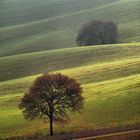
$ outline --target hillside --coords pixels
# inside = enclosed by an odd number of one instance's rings
[[[83,47],[79,48],[80,47],[65,49],[61,49],[50,51],[43,51],[34,53],[30,53],[19,55],[3,57],[0,58],[0,68],[1,66],[0,72],[3,75],[0,75],[0,81],[14,79],[18,78],[35,74],[38,74],[44,72],[56,71],[57,70],[76,67],[82,66],[107,62],[119,61],[125,59],[127,59],[138,58],[140,54],[140,43],[134,43],[132,44],[128,44],[108,45],[99,45],[91,47],[91,46],[87,47]]]
[[[24,119],[22,114],[18,107],[21,98],[31,85],[35,78],[42,73],[62,73],[74,78],[81,83],[84,91],[83,95],[85,99],[83,111],[79,114],[70,114],[71,122],[66,125],[55,125],[55,132],[65,132],[76,131],[82,129],[91,129],[120,126],[131,124],[140,124],[140,13],[140,0],[0,0],[0,140],[2,137],[25,136],[38,134],[47,134],[49,129],[47,121],[42,121],[36,120],[32,122]],[[80,26],[92,19],[107,19],[115,21],[118,25],[119,31],[119,40],[118,44],[99,45],[78,47],[75,42],[76,37]]]
[[[79,27],[87,21],[91,19],[109,19],[113,20],[118,24],[119,28],[120,35],[119,42],[140,42],[140,19],[139,10],[140,4],[139,0],[94,0],[33,0],[23,0],[25,1],[17,0],[5,0],[0,2],[0,37],[0,56],[5,56],[18,54],[25,53],[56,49],[61,48],[72,47],[76,46],[75,42],[75,38],[77,34]]]
[[[35,134],[36,132],[45,133],[48,128],[47,122],[34,121],[34,122],[25,121],[22,116],[21,112],[17,106],[19,102],[21,97],[27,90],[37,75],[33,75],[32,73],[39,73],[44,71],[59,72],[70,76],[75,78],[82,84],[84,91],[85,102],[84,109],[81,114],[71,115],[71,123],[65,126],[61,125],[59,126],[55,126],[57,132],[62,131],[75,131],[80,129],[93,128],[111,127],[123,125],[127,124],[131,124],[140,123],[140,110],[139,112],[140,104],[140,93],[139,95],[140,89],[140,45],[138,42],[137,44],[107,45],[84,47],[80,48],[62,49],[51,51],[47,51],[35,53],[11,56],[0,58],[1,66],[2,69],[0,69],[3,76],[1,74],[1,79],[6,80],[0,82],[0,134],[1,138],[5,136],[10,137],[16,135],[22,135]]]

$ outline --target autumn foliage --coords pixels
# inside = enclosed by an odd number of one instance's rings
[[[43,74],[43,75],[37,78],[29,90],[23,97],[20,102],[19,107],[23,110],[23,114],[26,119],[34,120],[34,119],[38,118],[45,119],[49,119],[50,127],[50,135],[53,135],[53,122],[67,122],[69,119],[69,115],[68,117],[67,111],[79,111],[82,109],[83,105],[82,89],[82,88],[78,82],[74,79],[64,75],[60,74]]]

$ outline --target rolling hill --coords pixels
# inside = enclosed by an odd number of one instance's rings
[[[75,78],[81,83],[84,89],[84,93],[85,101],[84,109],[81,114],[71,115],[71,123],[65,126],[55,126],[57,132],[62,131],[75,131],[81,129],[93,128],[110,127],[118,126],[122,125],[140,123],[140,113],[139,109],[140,105],[139,101],[140,99],[140,57],[140,43],[134,44],[111,45],[91,46],[87,47],[87,46],[80,48],[62,49],[51,51],[47,51],[35,53],[11,56],[0,58],[1,64],[1,73],[3,73],[3,77],[1,76],[2,81],[0,83],[0,115],[0,129],[1,137],[5,136],[10,137],[17,135],[24,135],[35,134],[36,132],[45,133],[46,129],[48,129],[48,126],[46,122],[37,121],[31,122],[25,121],[22,116],[21,112],[17,107],[21,97],[27,90],[37,75],[33,75],[32,73],[40,73],[44,71],[56,72],[60,72]],[[8,74],[9,71],[9,75],[6,76],[6,72]]]
[[[18,104],[22,96],[28,89],[36,77],[42,73],[62,73],[72,77],[79,81],[82,85],[84,91],[83,95],[85,99],[84,108],[81,114],[70,114],[71,119],[72,121],[67,125],[55,125],[56,132],[76,131],[82,129],[99,128],[121,126],[129,124],[140,124],[140,118],[140,51],[140,0],[56,0],[1,0],[0,3],[0,138],[5,137],[35,135],[36,133],[47,134],[48,130],[48,122],[40,121],[38,120],[31,122],[24,119],[21,112],[18,108]],[[98,45],[78,47],[75,42],[76,37],[80,26],[90,19],[107,19],[115,21],[118,25],[119,29],[119,44]]]
[[[43,72],[45,73],[48,72],[63,69],[74,67],[78,67],[84,65],[88,65],[94,63],[94,64],[109,61],[117,60],[121,60],[125,58],[132,58],[139,57],[140,47],[139,49],[140,43],[135,43],[137,44],[132,43],[134,44],[128,44],[108,45],[103,45],[99,46],[99,45],[92,47],[83,47],[79,48],[79,47],[76,48],[60,49],[49,51],[43,51],[34,53],[30,53],[19,55],[9,56],[0,58],[0,68],[1,66],[0,72],[3,75],[0,75],[0,81],[13,79],[40,73]]]
[[[23,0],[25,1],[17,0],[2,0],[0,3],[1,7],[0,14],[0,56],[5,56],[39,51],[56,49],[61,48],[72,47],[76,46],[75,39],[79,29],[81,25],[88,21],[92,19],[109,19],[114,21],[118,24],[119,28],[120,37],[119,42],[140,42],[140,13],[139,15],[140,8],[140,4],[139,0],[94,0],[33,0]]]

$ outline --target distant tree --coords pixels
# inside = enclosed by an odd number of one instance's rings
[[[74,79],[70,78],[69,77],[58,73],[59,74],[44,74],[36,79],[33,84],[29,90],[23,97],[19,105],[20,109],[23,109],[23,114],[26,119],[34,120],[34,119],[38,118],[45,119],[49,119],[50,127],[50,135],[53,135],[53,122],[67,122],[69,119],[69,115],[68,117],[67,111],[78,111],[78,112],[82,109],[83,105],[82,88],[78,82]]]
[[[118,29],[116,24],[112,21],[93,20],[89,22],[84,25],[79,31],[79,33],[76,40],[78,45],[81,46],[85,46],[101,44],[110,44],[117,43],[118,35]]]

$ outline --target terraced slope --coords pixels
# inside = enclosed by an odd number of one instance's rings
[[[38,132],[47,134],[48,127],[47,122],[36,121],[34,122],[29,122],[23,119],[21,112],[17,106],[19,102],[21,97],[31,84],[37,75],[32,75],[33,73],[35,74],[47,71],[54,72],[60,72],[75,78],[82,84],[84,91],[85,103],[84,108],[81,114],[70,114],[72,121],[67,125],[54,126],[57,132],[61,131],[75,131],[80,129],[91,128],[112,127],[121,125],[130,124],[140,123],[140,110],[139,112],[140,104],[140,59],[140,43],[135,44],[111,45],[94,46],[79,48],[67,49],[63,49],[51,51],[47,51],[35,53],[20,55],[6,57],[0,58],[0,65],[2,69],[0,69],[4,76],[1,75],[0,90],[0,138],[5,136],[10,137],[16,135],[27,135],[34,134]]]
[[[120,35],[119,42],[140,42],[140,16],[139,12],[140,8],[140,4],[139,0],[94,0],[33,0],[23,0],[25,1],[17,0],[2,0],[0,3],[0,56],[5,56],[30,52],[34,52],[59,48],[73,47],[76,46],[75,42],[75,38],[77,34],[78,30],[81,25],[87,21],[91,19],[109,19],[114,20],[118,24],[119,28]]]

